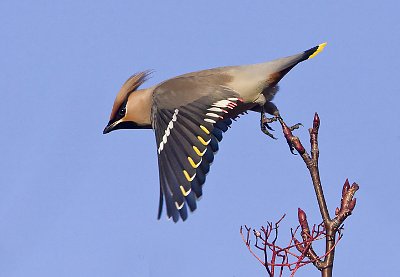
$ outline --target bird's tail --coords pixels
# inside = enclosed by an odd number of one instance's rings
[[[310,59],[314,57],[323,50],[327,44],[326,42],[305,51],[304,52],[287,57],[278,59],[264,64],[269,72],[269,81],[270,85],[276,84],[295,66],[299,63],[306,60]]]
[[[304,51],[303,55],[303,59],[302,61],[313,58],[314,57],[318,54],[324,49],[327,44],[325,41],[324,43],[320,44],[319,45],[312,48],[308,50]]]

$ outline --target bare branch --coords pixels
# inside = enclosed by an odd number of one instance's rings
[[[332,272],[335,249],[342,236],[342,229],[343,223],[346,219],[354,210],[356,203],[354,196],[359,187],[355,182],[350,186],[347,179],[343,187],[340,208],[336,208],[335,217],[331,220],[327,206],[321,183],[318,164],[319,155],[318,140],[318,135],[320,124],[319,116],[316,112],[313,119],[313,127],[309,129],[311,149],[311,157],[306,151],[298,137],[293,135],[292,130],[298,127],[298,124],[293,127],[288,127],[280,117],[277,118],[281,124],[284,136],[289,145],[291,151],[295,150],[300,154],[310,173],[323,222],[319,225],[315,225],[310,229],[306,214],[302,209],[298,208],[298,216],[299,226],[293,230],[291,228],[291,238],[286,247],[277,246],[279,225],[286,215],[284,215],[275,223],[269,222],[259,230],[251,229],[245,225],[246,233],[246,239],[241,226],[240,231],[242,238],[251,254],[265,267],[270,277],[274,276],[277,268],[279,268],[279,276],[282,276],[284,268],[288,268],[291,272],[291,277],[295,274],[299,268],[311,263],[321,271],[321,276],[326,277],[332,276]],[[325,240],[325,253],[322,255],[318,255],[313,248],[313,243],[321,240]],[[251,230],[255,238],[254,248],[262,252],[262,258],[257,255],[252,249],[250,243],[250,234]],[[295,237],[300,229],[301,241]],[[301,254],[297,254],[292,249],[296,249]]]

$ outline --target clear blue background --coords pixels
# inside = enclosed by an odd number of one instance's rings
[[[291,155],[278,125],[274,125],[279,141],[266,138],[259,130],[258,114],[250,114],[240,119],[225,136],[204,188],[204,195],[196,212],[184,223],[175,224],[165,219],[156,220],[159,189],[155,139],[152,131],[117,131],[106,136],[102,135],[115,96],[121,85],[133,72],[154,68],[155,73],[148,86],[182,73],[218,66],[255,63],[294,54],[326,41],[329,46],[316,58],[299,65],[282,80],[281,89],[275,100],[288,123],[302,122],[306,126],[296,133],[308,148],[308,129],[316,110],[320,115],[321,174],[331,214],[339,203],[342,184],[347,177],[361,184],[355,213],[346,221],[344,238],[337,248],[334,271],[337,276],[398,276],[399,182],[400,131],[399,126],[399,36],[398,1],[337,1],[333,3],[309,1],[24,1],[1,0],[0,5],[0,117],[0,276],[192,276],[266,276],[265,270],[248,252],[240,238],[239,227],[243,224],[257,227],[286,213],[287,217],[281,228],[281,244],[285,245],[291,227],[296,225],[297,206],[307,211],[310,222],[319,223],[320,219],[309,175],[300,157]],[[314,267],[300,269],[298,276],[320,276]]]

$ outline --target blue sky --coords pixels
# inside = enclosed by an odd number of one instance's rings
[[[276,124],[277,142],[267,138],[259,131],[259,116],[253,113],[241,118],[226,134],[207,180],[198,209],[184,224],[156,219],[159,189],[155,139],[152,130],[119,131],[102,136],[115,96],[121,85],[132,73],[147,69],[156,70],[148,86],[179,74],[211,67],[254,63],[294,54],[326,41],[329,45],[316,58],[299,65],[281,81],[281,89],[274,101],[289,124],[301,122],[306,126],[296,133],[308,147],[308,128],[316,111],[320,114],[320,165],[323,184],[331,214],[339,203],[342,184],[346,178],[361,184],[355,213],[346,221],[344,237],[337,249],[334,272],[338,276],[398,276],[397,262],[399,258],[397,248],[398,213],[400,137],[398,32],[398,1],[335,2],[293,1],[13,1],[3,0],[0,4],[0,78],[2,126],[0,140],[0,276],[14,277],[19,276],[265,276],[265,271],[247,251],[240,238],[239,228],[243,223],[255,227],[288,213],[281,230],[282,245],[288,237],[289,228],[296,225],[297,206],[307,211],[310,222],[320,223],[320,219],[310,179],[300,157],[291,155]],[[319,272],[311,266],[300,270],[298,276],[319,276]]]

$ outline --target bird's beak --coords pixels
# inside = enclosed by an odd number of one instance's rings
[[[150,129],[153,127],[150,125],[138,125],[137,123],[129,121],[123,121],[123,119],[121,119],[115,122],[109,122],[108,124],[103,131],[103,134],[106,134],[112,131],[120,129]]]
[[[114,130],[115,126],[119,123],[120,123],[121,120],[111,123],[110,121],[103,131],[103,134],[106,134]]]

